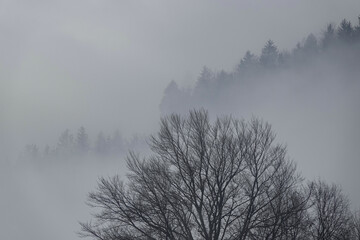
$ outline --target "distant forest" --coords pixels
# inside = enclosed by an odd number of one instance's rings
[[[337,26],[329,23],[317,38],[314,34],[310,34],[300,42],[290,51],[285,50],[281,51],[271,39],[267,41],[261,51],[260,57],[250,51],[246,52],[244,56],[231,72],[222,71],[216,72],[204,66],[194,87],[190,89],[181,88],[175,81],[171,81],[164,91],[164,95],[160,105],[160,110],[162,115],[173,113],[187,113],[190,109],[203,107],[214,113],[221,107],[233,105],[249,96],[256,98],[258,85],[264,86],[275,79],[288,77],[289,81],[317,81],[321,71],[326,73],[325,77],[331,74],[333,67],[346,77],[340,81],[359,81],[360,71],[359,65],[360,59],[360,18],[357,26],[345,19]],[[120,131],[116,131],[110,136],[100,132],[95,139],[90,139],[84,127],[80,127],[75,135],[67,129],[61,134],[56,145],[39,146],[35,144],[28,144],[21,153],[21,158],[28,159],[68,158],[88,155],[101,156],[122,156],[127,154],[128,149],[139,150],[146,146],[145,138],[136,136],[129,140],[123,139]],[[298,76],[295,80],[292,76]]]
[[[64,159],[76,157],[101,156],[102,158],[107,157],[117,157],[126,155],[129,149],[136,151],[146,148],[146,142],[144,137],[135,135],[129,140],[123,138],[120,131],[116,130],[112,135],[106,135],[101,131],[94,140],[90,138],[85,128],[82,126],[77,131],[75,135],[68,129],[64,130],[59,137],[56,145],[54,146],[47,145],[44,147],[40,147],[36,144],[28,144],[20,155],[20,158],[38,160]]]
[[[319,81],[323,76],[327,77],[334,71],[340,72],[349,81],[358,81],[358,75],[348,73],[355,73],[360,74],[359,70],[360,54],[360,16],[358,26],[355,26],[349,21],[345,19],[337,26],[333,24],[328,24],[318,37],[311,33],[303,40],[296,44],[295,48],[290,51],[286,50],[281,51],[271,39],[267,41],[261,51],[260,57],[248,50],[232,72],[227,72],[223,70],[216,72],[204,66],[196,83],[193,88],[181,88],[175,81],[171,81],[164,92],[164,96],[160,105],[161,113],[164,115],[175,112],[178,113],[184,113],[193,108],[204,107],[210,111],[224,106],[228,107],[228,102],[234,102],[234,96],[241,94],[256,97],[257,91],[257,86],[267,84],[275,79],[283,78],[287,77],[289,82],[294,81],[294,76],[298,76],[297,79],[301,81],[309,80],[312,81]]]

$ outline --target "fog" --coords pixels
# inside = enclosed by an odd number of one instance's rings
[[[202,107],[217,115],[231,114],[236,117],[249,119],[254,116],[260,117],[270,122],[273,126],[279,140],[287,145],[290,157],[296,161],[303,175],[308,178],[321,177],[342,185],[355,206],[360,198],[358,186],[354,183],[360,181],[357,171],[360,167],[358,145],[360,141],[357,123],[360,119],[360,112],[358,106],[360,100],[359,67],[359,43],[350,44],[339,39],[328,48],[324,47],[324,32],[316,39],[312,34],[297,45],[293,50],[285,52],[278,51],[274,45],[274,54],[279,56],[277,62],[272,60],[265,62],[266,52],[263,47],[261,57],[247,53],[235,70],[217,72],[205,67],[199,75],[199,79],[193,88],[185,88],[172,81],[166,89],[161,105],[161,109],[164,115],[173,112],[186,113],[187,109]]]
[[[18,1],[2,0],[0,4],[0,28],[2,32],[0,51],[0,212],[0,239],[79,239],[76,232],[80,229],[78,222],[90,220],[90,210],[85,204],[87,193],[95,188],[98,176],[125,175],[125,154],[105,157],[93,156],[75,158],[34,161],[20,157],[27,144],[36,144],[42,153],[46,145],[56,148],[60,134],[69,129],[75,137],[79,127],[84,126],[88,133],[91,146],[95,144],[97,134],[101,131],[110,136],[118,129],[124,138],[130,142],[134,134],[144,136],[156,132],[162,111],[160,107],[164,100],[164,90],[173,79],[185,91],[193,92],[202,69],[205,65],[215,72],[223,70],[231,73],[248,49],[259,56],[266,40],[272,39],[280,50],[291,50],[311,33],[319,38],[329,23],[339,24],[344,17],[357,25],[360,6],[360,2],[355,0],[339,1],[249,1],[117,1]],[[269,79],[268,83],[247,85],[251,90],[243,89],[243,85],[225,88],[212,100],[194,95],[189,105],[169,103],[170,113],[183,106],[186,112],[190,107],[206,107],[212,117],[230,113],[237,117],[259,116],[273,125],[279,141],[288,145],[289,156],[297,162],[299,168],[307,178],[321,177],[341,184],[353,202],[360,201],[358,182],[360,129],[357,125],[360,119],[359,108],[358,58],[350,56],[342,62],[320,60],[302,73],[295,69],[259,77]]]

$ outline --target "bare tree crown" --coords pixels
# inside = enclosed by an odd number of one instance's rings
[[[125,184],[116,176],[110,179],[101,179],[97,190],[89,195],[89,205],[101,209],[94,215],[95,223],[82,223],[82,235],[101,240],[118,239],[210,239],[308,239],[308,224],[310,217],[307,211],[310,193],[303,185],[301,177],[297,174],[295,165],[287,159],[286,148],[274,142],[275,136],[269,124],[255,118],[248,122],[230,117],[219,118],[211,122],[206,111],[190,111],[189,116],[171,115],[162,119],[159,132],[150,138],[150,146],[153,154],[144,160],[132,152],[127,159],[129,169],[128,180]]]

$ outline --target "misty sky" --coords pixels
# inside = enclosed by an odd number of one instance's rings
[[[271,0],[188,1],[80,0],[45,1],[41,0],[0,0],[0,177],[0,209],[2,213],[0,217],[0,239],[77,239],[75,232],[79,230],[78,221],[86,221],[88,208],[84,204],[86,193],[93,188],[98,176],[116,172],[113,166],[89,166],[85,169],[81,166],[69,167],[64,165],[59,169],[28,171],[16,166],[10,171],[1,171],[2,167],[15,162],[20,151],[29,143],[36,143],[42,148],[47,144],[55,146],[59,136],[67,127],[74,132],[81,126],[85,127],[93,139],[100,130],[110,135],[117,128],[128,138],[134,133],[147,134],[157,131],[160,115],[159,106],[165,88],[172,79],[183,87],[194,86],[204,64],[214,70],[232,70],[248,49],[258,55],[267,40],[272,39],[280,50],[293,48],[311,32],[318,36],[328,23],[338,23],[345,18],[356,24],[360,13],[360,0]],[[333,125],[340,126],[342,119],[337,118],[325,123],[313,137],[307,138],[305,129],[312,124],[311,117],[296,126],[299,132],[298,142],[306,144],[308,139],[332,138],[331,133],[327,131]],[[290,128],[297,115],[289,116],[286,123],[274,122],[274,130]],[[346,182],[357,178],[358,169],[353,169]],[[308,152],[304,156],[322,156],[315,148]],[[79,181],[70,184],[62,179],[75,177]],[[322,143],[320,150],[339,147]],[[322,119],[324,113],[318,112],[313,119]],[[329,106],[329,116],[335,116],[339,111],[333,111]],[[357,136],[358,131],[345,130]],[[353,143],[350,147],[358,149],[357,143]],[[300,156],[290,156],[297,161]],[[310,100],[304,106],[312,106]],[[290,151],[298,146],[289,146]]]
[[[272,38],[280,49],[292,49],[297,42],[312,32],[316,34],[330,22],[340,22],[344,17],[356,23],[360,7],[360,2],[356,0],[340,1],[321,0],[317,1],[251,1],[88,1],[20,1],[2,0],[0,4],[0,28],[2,32],[0,51],[0,94],[1,134],[0,141],[4,150],[16,152],[28,143],[36,143],[42,146],[46,143],[55,144],[59,134],[66,128],[75,129],[82,125],[95,134],[99,131],[112,131],[118,128],[125,135],[136,133],[150,133],[158,126],[159,106],[163,91],[169,81],[173,80],[185,86],[192,85],[196,80],[204,64],[215,70],[231,70],[249,48],[257,54],[268,39]]]

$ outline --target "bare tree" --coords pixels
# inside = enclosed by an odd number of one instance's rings
[[[97,191],[89,194],[89,205],[100,209],[94,216],[96,222],[82,223],[82,236],[89,236],[98,240],[119,239],[258,239],[275,239],[281,236],[285,239],[295,227],[305,209],[306,198],[301,190],[302,179],[296,173],[296,167],[291,161],[287,160],[285,147],[274,143],[275,136],[271,129],[270,125],[257,119],[248,122],[236,120],[230,117],[218,119],[211,124],[207,112],[202,111],[191,111],[187,119],[175,114],[162,119],[159,133],[151,138],[150,145],[154,155],[146,159],[140,159],[138,155],[131,153],[128,158],[129,175],[127,181],[121,181],[118,176],[109,179],[101,178]]]
[[[311,224],[311,234],[313,239],[323,240],[342,239],[351,239],[351,216],[349,208],[349,203],[348,199],[344,196],[340,188],[336,185],[329,185],[324,182],[319,180],[314,185],[314,190],[312,196],[312,203],[313,205],[310,214],[312,215]]]
[[[352,223],[353,234],[352,236],[354,240],[360,240],[360,210],[353,212]]]

